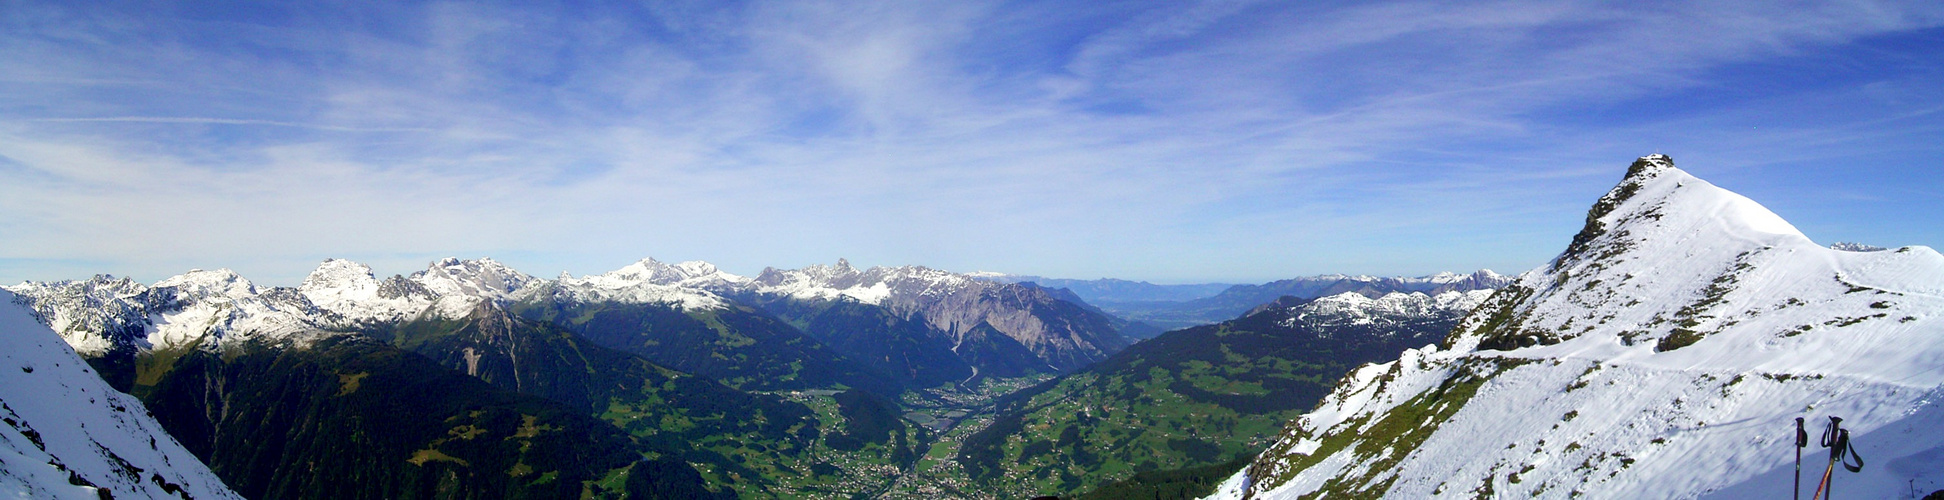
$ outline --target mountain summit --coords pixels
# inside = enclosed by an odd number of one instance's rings
[[[1838,470],[1836,479],[1846,496],[1887,498],[1917,487],[1944,488],[1944,393],[1944,256],[1926,246],[1860,254],[1820,247],[1760,204],[1680,171],[1662,154],[1636,160],[1622,181],[1593,205],[1584,227],[1556,260],[1521,276],[1472,312],[1444,342],[1450,347],[1409,350],[1397,361],[1353,370],[1315,410],[1294,420],[1274,445],[1217,492],[1223,498],[1369,497],[1582,496],[1622,498],[1787,497],[1791,481],[1794,418],[1806,418],[1815,434],[1830,415],[1840,417],[1869,466],[1857,475]],[[1805,455],[1823,455],[1813,442]]]

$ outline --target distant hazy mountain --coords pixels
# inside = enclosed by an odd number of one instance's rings
[[[1236,317],[1262,304],[1272,302],[1286,296],[1309,299],[1352,292],[1374,298],[1390,293],[1423,293],[1433,295],[1451,291],[1497,290],[1513,279],[1485,269],[1469,274],[1442,273],[1421,277],[1398,277],[1356,276],[1336,274],[1296,278],[1255,285],[1232,285],[1214,295],[1182,301],[1108,301],[1094,303],[1105,311],[1130,321],[1137,321],[1165,329],[1172,329],[1214,323]]]
[[[1343,379],[1316,409],[1290,422],[1275,444],[1221,487],[1220,498],[1397,497],[1790,498],[1795,418],[1808,420],[1810,485],[1817,483],[1827,453],[1814,438],[1832,416],[1841,417],[1855,447],[1868,462],[1860,474],[1836,469],[1835,491],[1853,498],[1903,498],[1916,486],[1944,484],[1944,343],[1944,256],[1925,246],[1861,253],[1821,248],[1763,206],[1676,169],[1669,158],[1657,154],[1635,161],[1622,182],[1595,203],[1582,229],[1558,258],[1519,277],[1468,316],[1442,346],[1407,351],[1398,361],[1360,368]]]
[[[1085,301],[1092,304],[1140,302],[1180,302],[1213,296],[1234,285],[1219,283],[1160,285],[1144,282],[1109,278],[1089,280],[1054,278],[1026,275],[1012,275],[1000,273],[969,273],[972,277],[1006,283],[1034,283],[1043,287],[1068,289]]]

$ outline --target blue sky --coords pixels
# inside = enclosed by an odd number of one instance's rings
[[[954,2],[695,2],[491,4],[0,2],[0,282],[78,278],[104,272],[150,281],[193,268],[231,267],[263,284],[293,284],[327,256],[369,262],[382,274],[408,273],[441,256],[491,256],[535,275],[602,273],[638,259],[707,260],[739,274],[829,261],[1167,282],[1255,282],[1329,272],[1409,275],[1488,268],[1517,273],[1554,257],[1633,157],[1663,151],[1692,173],[1766,204],[1819,242],[1856,241],[1884,246],[1944,245],[1944,2],[1902,2],[1184,2]]]

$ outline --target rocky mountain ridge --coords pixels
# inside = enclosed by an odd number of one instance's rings
[[[147,350],[207,340],[219,345],[229,335],[301,338],[316,331],[351,331],[420,318],[463,318],[481,302],[586,304],[591,303],[649,304],[688,312],[730,308],[734,301],[724,296],[815,301],[849,300],[886,308],[905,320],[922,322],[959,345],[983,326],[1021,345],[1051,370],[1071,369],[1096,360],[1129,344],[1106,316],[1061,304],[1067,300],[1054,292],[1029,286],[995,283],[919,266],[855,270],[843,259],[833,266],[811,266],[797,270],[769,269],[754,279],[737,276],[700,261],[666,264],[649,258],[601,275],[539,279],[488,258],[465,260],[447,258],[411,275],[379,280],[366,265],[338,259],[326,260],[297,287],[261,289],[230,270],[195,270],[148,286],[104,275],[81,281],[27,283],[7,288],[28,297],[73,346],[92,357],[117,349]]]
[[[1089,307],[1071,294],[1026,284],[1001,283],[920,266],[854,268],[842,258],[834,265],[815,265],[795,270],[766,269],[750,281],[718,287],[723,294],[761,305],[780,315],[810,321],[831,303],[845,301],[882,308],[898,320],[925,325],[932,340],[944,343],[954,355],[989,375],[1011,376],[1035,372],[1050,373],[1080,368],[1126,347],[1133,341],[1119,332],[1126,324]]]

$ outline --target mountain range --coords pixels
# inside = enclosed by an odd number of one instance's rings
[[[1494,290],[1511,282],[1512,277],[1500,275],[1489,270],[1480,270],[1470,274],[1442,273],[1419,277],[1391,277],[1333,274],[1293,278],[1256,285],[1226,285],[1218,292],[1180,299],[1164,300],[1150,299],[1128,300],[1106,298],[1087,300],[1107,313],[1129,320],[1169,330],[1216,323],[1234,318],[1264,304],[1288,297],[1311,299],[1351,292],[1374,296],[1390,293],[1423,293],[1431,295],[1454,291]]]
[[[1005,283],[1033,283],[1042,287],[1067,289],[1088,303],[1097,305],[1104,304],[1150,302],[1181,302],[1213,296],[1236,285],[1221,283],[1207,283],[1163,285],[1146,282],[1109,278],[1087,280],[985,272],[967,274],[976,278]]]
[[[902,422],[895,397],[931,382],[949,389],[987,373],[1050,373],[1124,347],[1109,318],[1054,298],[1037,287],[977,282],[917,267],[880,271],[860,285],[846,265],[767,273],[773,277],[813,275],[826,281],[787,280],[765,283],[722,273],[703,263],[666,265],[648,259],[609,274],[539,280],[493,261],[445,259],[416,274],[379,280],[364,265],[328,260],[297,287],[263,289],[230,271],[192,271],[149,286],[106,276],[75,282],[22,284],[20,298],[118,387],[142,397],[167,427],[247,497],[272,496],[320,485],[278,478],[309,477],[317,481],[396,485],[365,490],[378,497],[406,494],[428,484],[415,478],[466,474],[420,470],[507,461],[508,475],[530,483],[465,481],[487,495],[547,484],[579,490],[581,482],[612,483],[614,492],[630,492],[626,471],[648,466],[681,471],[689,491],[787,496],[852,491],[886,480],[922,446],[927,430]],[[328,428],[398,411],[432,417],[468,401],[500,401],[544,429],[561,429],[602,444],[611,459],[546,459],[587,469],[547,471],[521,460],[535,445],[463,456],[443,434],[472,432],[448,426],[399,429],[395,449],[367,445],[369,453],[406,455],[391,468],[296,476],[287,469],[349,452],[331,441],[233,448],[219,436],[282,434],[329,441],[341,433],[383,434],[367,428]],[[917,327],[896,333],[913,345],[823,342],[775,315],[724,295],[740,296],[787,311],[819,310],[807,323],[833,326],[841,312],[872,315]],[[458,375],[486,383],[477,390],[405,400],[385,390],[378,401],[339,405],[342,394],[322,392],[326,372],[367,384]],[[886,370],[890,357],[935,356],[906,364],[933,371],[956,360],[965,370],[927,379]],[[296,415],[270,422],[226,420],[228,407]],[[881,358],[851,358],[833,345],[892,351]],[[924,314],[957,320],[941,324],[961,331],[933,329]],[[810,332],[862,334],[860,329],[817,326]],[[870,420],[873,433],[851,433],[859,418]],[[545,412],[522,398],[544,399]]]
[[[382,279],[361,263],[327,259],[297,287],[262,287],[228,270],[194,270],[149,285],[111,276],[4,287],[0,299],[0,494],[29,497],[324,498],[978,498],[1053,495],[1087,498],[1554,497],[1783,497],[1790,482],[1794,419],[1807,418],[1812,435],[1839,416],[1869,467],[1835,472],[1845,496],[1891,497],[1944,486],[1943,366],[1944,257],[1927,247],[1819,246],[1761,205],[1689,175],[1660,154],[1636,160],[1555,260],[1515,277],[1483,271],[1412,278],[1330,275],[1226,287],[954,273],[919,266],[854,268],[846,261],[739,277],[702,262],[638,261],[606,274],[536,278],[489,259],[435,261],[419,272]]]

